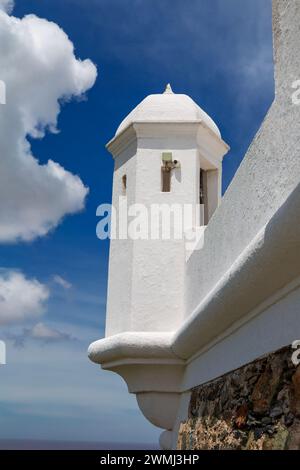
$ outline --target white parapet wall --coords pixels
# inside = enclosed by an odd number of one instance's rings
[[[188,254],[181,277],[182,312],[177,313],[174,327],[143,331],[140,327],[133,330],[120,320],[116,324],[118,333],[93,343],[88,351],[91,360],[119,374],[126,380],[130,392],[135,393],[142,412],[152,423],[166,430],[162,435],[161,444],[163,448],[176,448],[177,436],[180,422],[186,418],[190,392],[193,387],[208,382],[265,354],[287,345],[300,338],[300,107],[292,99],[295,82],[300,79],[300,0],[273,0],[273,18],[275,77],[276,96],[274,102],[223,199],[202,234],[200,249]]]

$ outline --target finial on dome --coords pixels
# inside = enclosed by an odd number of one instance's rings
[[[173,94],[173,91],[169,82],[166,86],[164,93],[165,94]]]

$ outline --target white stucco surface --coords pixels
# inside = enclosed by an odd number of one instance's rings
[[[222,201],[221,206],[215,214],[206,230],[204,247],[201,252],[197,252],[190,258],[187,270],[187,303],[186,314],[189,315],[200,301],[207,295],[258,233],[269,221],[299,183],[300,168],[299,143],[300,139],[299,132],[300,107],[292,104],[293,82],[299,78],[300,68],[300,56],[298,46],[300,39],[299,21],[300,17],[300,1],[277,0],[273,2],[274,20],[276,98],[263,123],[242,162]]]
[[[244,319],[244,323],[224,332],[222,337],[217,338],[213,344],[194,358],[190,360],[186,368],[182,386],[185,391],[193,387],[207,382],[256,359],[270,352],[275,351],[287,345],[291,345],[294,340],[300,338],[300,279],[276,294],[275,298],[270,298],[268,303],[261,306],[262,311],[253,311],[249,317]]]

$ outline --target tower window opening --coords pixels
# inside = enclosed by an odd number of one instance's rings
[[[163,166],[162,169],[162,192],[170,192],[171,190],[171,168],[167,166]]]
[[[208,221],[208,213],[207,209],[208,204],[207,197],[207,172],[202,169],[200,169],[200,180],[199,191],[200,213],[200,225],[207,225]]]
[[[177,168],[180,168],[180,162],[177,160],[173,160],[173,157],[172,152],[163,152],[162,155],[162,164],[163,164],[161,168],[162,188],[162,192],[170,192],[171,190],[171,171]]]
[[[219,173],[218,169],[211,169],[205,170],[201,169],[200,172],[199,197],[200,207],[200,225],[207,225],[213,215],[219,204]]]
[[[127,185],[127,175],[123,175],[122,178],[122,187],[123,193],[125,193],[126,195]]]
[[[204,173],[202,169],[200,171],[200,205],[204,205]]]

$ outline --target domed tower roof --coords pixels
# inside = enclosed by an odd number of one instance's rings
[[[116,133],[116,137],[131,124],[135,122],[171,122],[186,122],[202,121],[220,138],[221,134],[217,126],[204,110],[203,110],[188,96],[184,94],[174,94],[169,84],[168,84],[164,93],[162,94],[152,94],[147,97],[134,109],[130,113],[122,122],[118,128]]]

